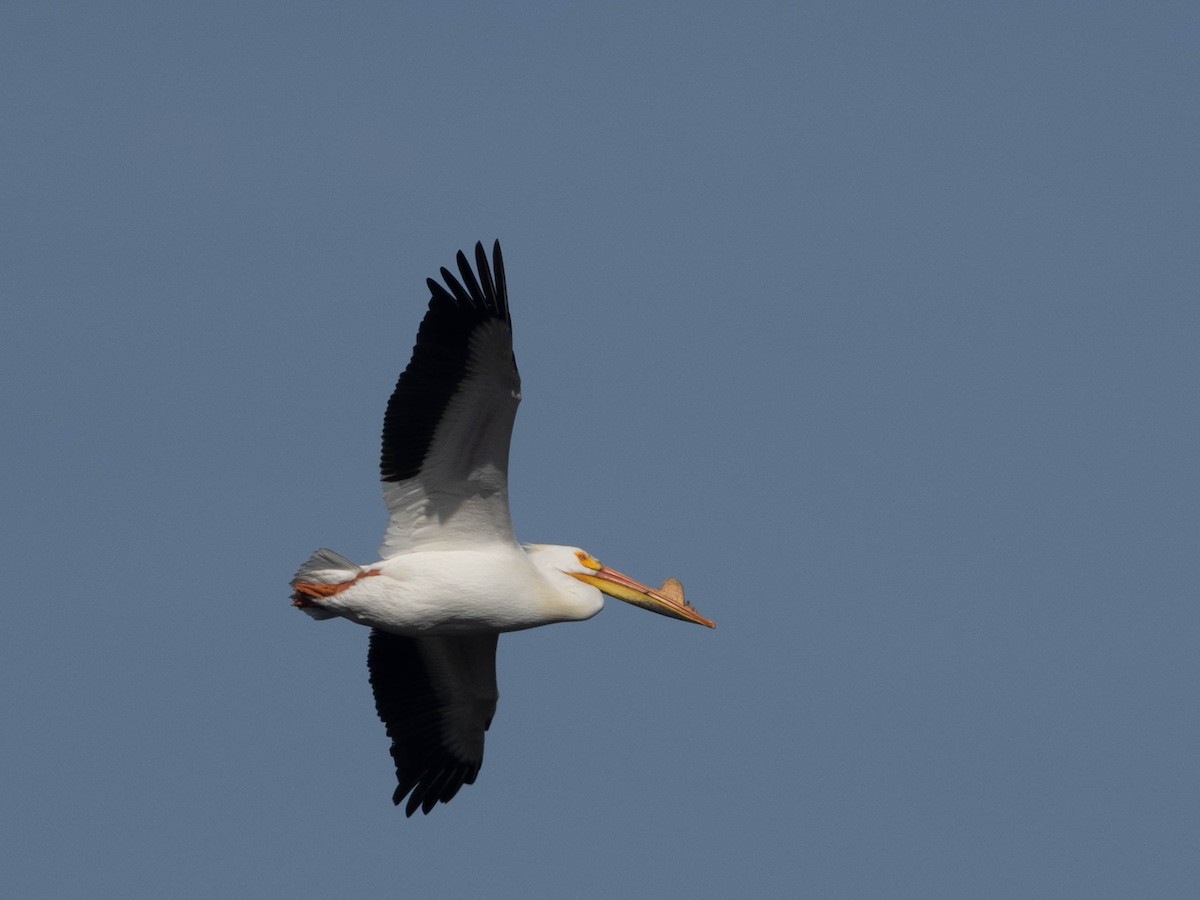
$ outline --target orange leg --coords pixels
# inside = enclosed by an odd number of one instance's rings
[[[380,574],[379,570],[369,570],[358,574],[353,578],[345,582],[330,584],[324,584],[300,582],[293,582],[294,592],[292,596],[293,605],[298,608],[320,607],[320,604],[314,601],[334,596],[346,590],[365,577],[376,576]]]

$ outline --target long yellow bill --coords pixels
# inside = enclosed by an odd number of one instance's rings
[[[584,564],[594,571],[587,573],[571,573],[574,577],[595,587],[605,594],[658,614],[694,623],[715,629],[715,623],[698,613],[684,598],[682,585],[676,579],[668,579],[660,589],[653,589],[636,581],[621,573],[608,567],[589,557]]]

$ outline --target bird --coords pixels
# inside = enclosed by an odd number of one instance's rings
[[[318,549],[291,580],[292,604],[316,620],[340,618],[369,627],[368,670],[378,716],[386,727],[398,782],[391,800],[409,816],[452,800],[463,786],[474,783],[482,765],[485,737],[497,705],[496,656],[499,634],[556,623],[587,620],[600,612],[606,595],[672,618],[716,628],[686,601],[681,583],[670,578],[657,590],[617,572],[580,547],[517,542],[509,510],[507,476],[510,440],[522,389],[512,345],[512,328],[502,251],[496,240],[490,264],[482,242],[475,245],[475,269],[461,249],[456,256],[459,278],[442,266],[440,282],[427,278],[430,297],[411,356],[388,401],[382,431],[380,477],[389,519],[377,561],[362,566],[327,548]]]

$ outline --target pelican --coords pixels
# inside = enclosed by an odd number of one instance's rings
[[[456,258],[461,281],[443,266],[441,283],[427,278],[431,297],[410,359],[389,400],[382,429],[381,480],[389,518],[378,562],[361,566],[328,549],[317,550],[291,580],[293,605],[316,619],[343,618],[371,628],[367,661],[377,712],[389,735],[398,784],[391,799],[398,807],[407,795],[406,816],[450,801],[464,784],[474,784],[482,763],[485,733],[493,718],[498,697],[495,662],[500,633],[595,617],[607,595],[659,614],[715,628],[685,600],[682,586],[672,578],[655,590],[604,565],[585,550],[570,546],[518,543],[508,505],[507,474],[510,438],[521,393],[515,358],[503,260],[497,240],[490,265],[482,244],[475,244],[475,271],[461,250]]]

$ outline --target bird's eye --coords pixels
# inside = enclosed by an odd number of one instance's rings
[[[585,563],[587,560],[587,554],[583,551],[578,551],[576,555],[578,560],[582,563]]]

